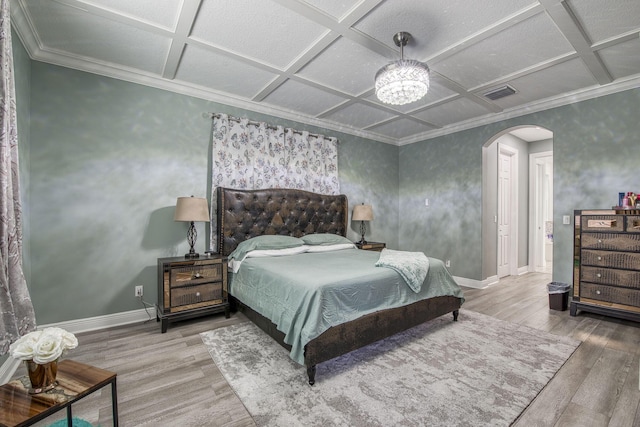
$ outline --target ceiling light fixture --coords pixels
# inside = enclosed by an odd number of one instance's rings
[[[417,101],[427,94],[429,87],[429,69],[427,65],[416,60],[404,59],[403,49],[412,37],[410,33],[404,32],[398,32],[393,38],[394,43],[401,48],[401,59],[392,62],[384,66],[376,73],[375,80],[375,93],[379,100],[385,103],[395,105],[402,105]]]

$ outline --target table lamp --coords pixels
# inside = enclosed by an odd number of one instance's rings
[[[189,253],[185,254],[185,258],[198,258],[199,254],[195,252],[194,247],[197,237],[197,233],[194,222],[208,222],[210,219],[207,200],[204,198],[196,198],[192,196],[190,197],[178,197],[174,217],[174,221],[178,221],[191,222],[187,234],[187,240],[190,246],[190,250]]]
[[[360,221],[360,225],[361,239],[358,243],[362,245],[367,243],[364,238],[366,230],[366,221],[373,221],[373,213],[371,205],[366,205],[362,204],[354,206],[352,217],[352,221]]]

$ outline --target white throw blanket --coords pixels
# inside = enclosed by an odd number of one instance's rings
[[[402,277],[410,288],[416,293],[420,292],[423,283],[427,275],[429,268],[429,261],[425,254],[421,252],[414,252],[390,250],[385,248],[381,252],[379,259],[374,266],[379,267],[385,267],[390,268],[398,272]]]

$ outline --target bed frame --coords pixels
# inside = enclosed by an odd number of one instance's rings
[[[217,187],[217,252],[228,256],[239,243],[250,238],[267,234],[300,237],[306,234],[319,233],[331,233],[347,236],[348,201],[346,195],[324,195],[292,189],[239,190]],[[442,296],[419,301],[403,307],[382,310],[330,328],[305,346],[304,358],[310,385],[314,385],[317,364],[329,360],[451,312],[456,322],[461,301],[458,297]],[[292,349],[284,341],[284,335],[271,321],[232,297],[238,309],[285,348]]]

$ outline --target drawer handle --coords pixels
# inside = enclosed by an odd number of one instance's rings
[[[200,297],[201,296],[200,292],[196,292],[195,296],[196,294],[196,297]]]
[[[596,276],[597,278],[601,278],[603,276],[599,273],[597,273]]]
[[[598,239],[598,243],[602,243],[602,240],[600,239]]]
[[[596,294],[599,295],[601,294],[601,291],[600,290],[596,290]]]
[[[198,279],[203,277],[201,273],[197,272],[199,273],[195,273],[192,278],[192,280],[194,279]]]
[[[601,255],[600,257],[599,255],[597,258],[598,261],[601,261],[602,259]]]

